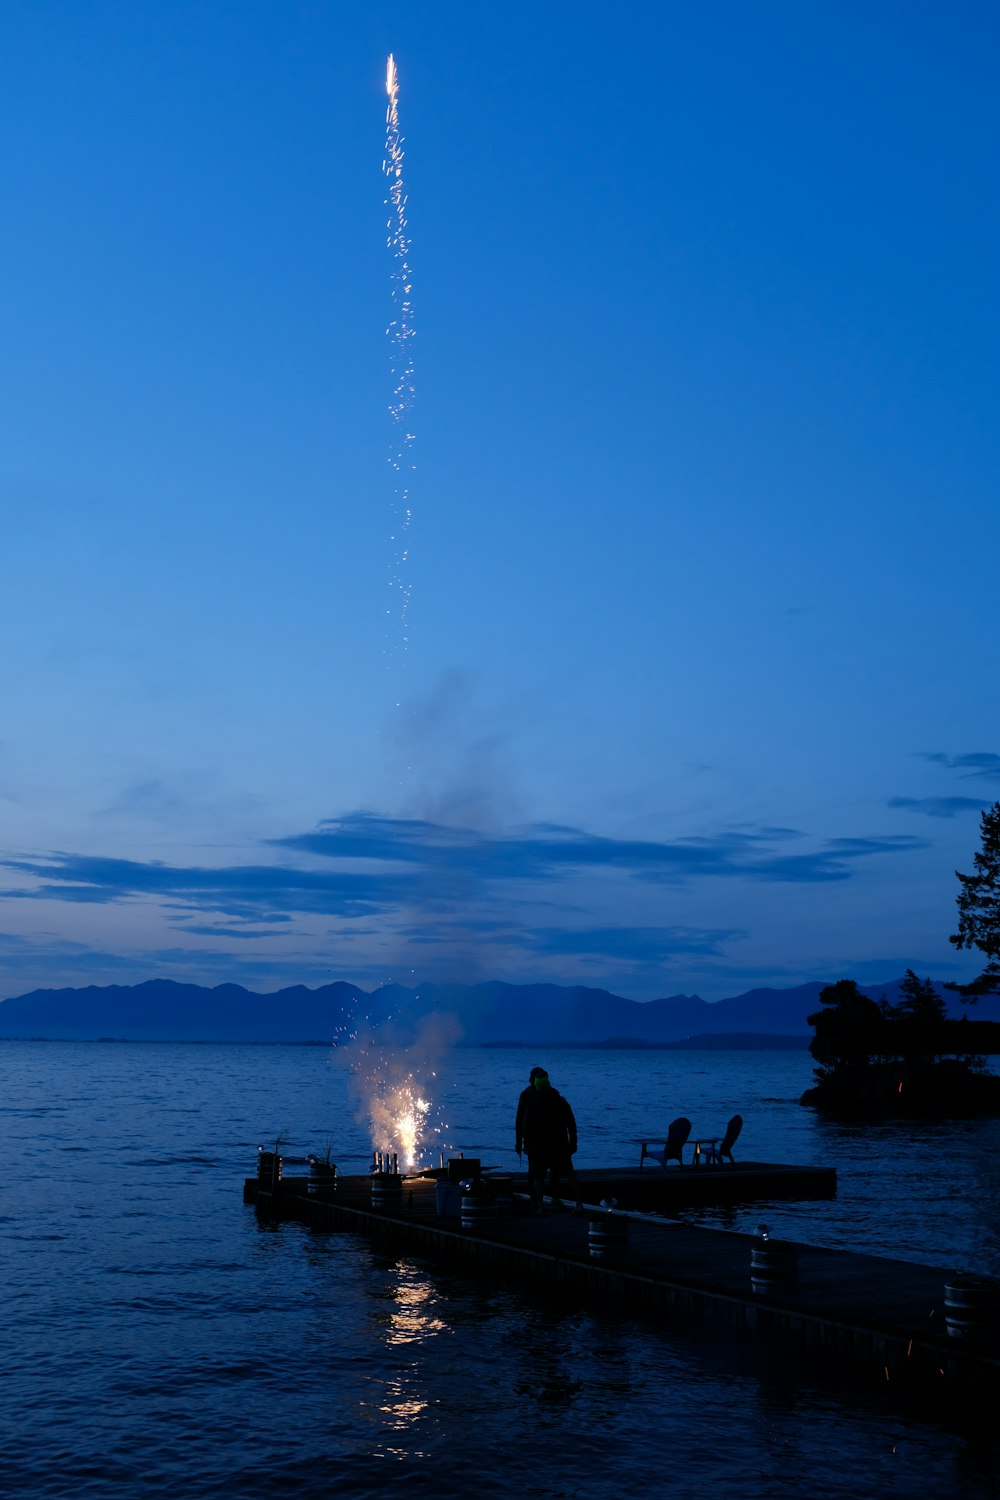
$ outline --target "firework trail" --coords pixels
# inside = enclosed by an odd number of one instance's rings
[[[393,317],[388,326],[392,396],[389,408],[394,434],[388,459],[395,474],[390,589],[397,592],[398,640],[390,649],[405,652],[408,641],[408,611],[411,587],[408,575],[409,531],[412,517],[411,488],[414,471],[412,417],[414,394],[412,275],[410,263],[406,192],[403,177],[404,141],[400,131],[398,109],[399,80],[392,54],[387,58],[386,89],[388,96],[384,172],[387,178],[387,244],[392,256],[391,292]],[[386,615],[393,615],[391,604]]]

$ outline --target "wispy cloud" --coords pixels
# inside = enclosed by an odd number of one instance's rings
[[[260,812],[265,799],[249,795],[236,796],[224,795],[214,779],[202,773],[178,771],[167,777],[152,776],[123,785],[99,810],[101,820],[141,821],[156,826],[176,827],[179,822],[200,818],[218,824],[221,813],[247,823]]]
[[[64,982],[64,976],[78,973],[134,974],[137,968],[135,957],[99,949],[84,943],[47,934],[36,937],[0,932],[0,965],[5,974],[15,975],[23,973],[47,975],[56,983]]]
[[[189,935],[241,939],[260,939],[276,937],[292,938],[293,934],[290,929],[247,927],[238,927],[230,925],[203,923],[193,923],[182,926],[176,925],[177,930]]]
[[[59,852],[47,856],[7,858],[0,867],[37,883],[0,891],[0,899],[38,899],[97,904],[152,898],[193,914],[215,913],[260,924],[279,921],[291,914],[319,914],[354,919],[379,916],[411,907],[445,912],[472,887],[481,894],[501,883],[550,881],[592,871],[676,885],[710,877],[786,883],[819,883],[848,880],[858,859],[904,853],[927,845],[911,835],[831,839],[812,852],[786,852],[781,842],[802,837],[793,830],[731,831],[673,842],[617,840],[558,825],[540,824],[502,837],[420,820],[388,818],[361,811],[323,824],[316,831],[268,841],[270,847],[321,859],[323,868],[304,868],[276,863],[217,867],[183,866]]]
[[[37,880],[38,886],[0,891],[0,899],[40,899],[90,903],[108,903],[143,897],[183,899],[189,908],[243,915],[254,921],[267,920],[266,912],[315,913],[353,917],[371,915],[399,904],[407,896],[408,884],[385,872],[377,874],[333,871],[319,872],[278,866],[186,867],[72,854],[55,854],[35,859],[16,858],[0,861],[0,867]]]
[[[662,963],[679,956],[720,956],[724,945],[748,935],[740,929],[700,929],[680,927],[622,927],[590,928],[582,932],[576,929],[547,927],[537,929],[529,934],[526,946],[534,953],[549,956],[592,956],[618,961]]]
[[[981,779],[1000,782],[1000,754],[989,752],[975,752],[956,755],[950,755],[943,752],[922,752],[922,758],[951,770],[961,771],[968,779]]]
[[[887,806],[891,809],[909,811],[935,818],[951,819],[963,813],[981,811],[989,804],[980,799],[957,796],[920,798],[895,797],[888,799]]]
[[[612,839],[558,824],[537,824],[501,837],[425,821],[388,818],[362,811],[322,823],[316,831],[273,841],[276,846],[329,859],[375,861],[419,866],[443,886],[452,878],[462,881],[544,880],[574,871],[600,870],[660,881],[682,881],[704,876],[753,878],[787,882],[843,880],[850,877],[852,860],[873,854],[902,852],[925,846],[922,840],[903,836],[830,840],[815,852],[790,855],[776,848],[779,843],[804,837],[797,830],[766,828],[754,831],[732,830],[672,842]]]

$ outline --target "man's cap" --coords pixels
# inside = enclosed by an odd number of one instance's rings
[[[537,1077],[548,1077],[547,1070],[540,1066],[536,1066],[531,1069],[529,1076],[529,1082],[533,1083]]]

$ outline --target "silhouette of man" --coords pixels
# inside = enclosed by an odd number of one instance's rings
[[[532,1208],[535,1213],[541,1213],[546,1174],[550,1175],[549,1193],[558,1203],[563,1176],[573,1186],[578,1211],[582,1207],[572,1158],[578,1145],[576,1121],[568,1101],[551,1085],[547,1072],[541,1068],[533,1068],[529,1085],[519,1100],[517,1137],[519,1149],[522,1144],[528,1155],[528,1170]]]
[[[534,1082],[537,1077],[546,1076],[546,1070],[539,1066],[531,1068],[528,1085],[520,1094],[517,1107],[515,1128],[516,1138],[516,1151],[520,1159],[522,1155],[524,1144],[524,1137],[523,1133],[525,1114],[529,1100],[535,1095]]]

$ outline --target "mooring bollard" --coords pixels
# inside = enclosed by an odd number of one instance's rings
[[[320,1197],[336,1192],[337,1184],[336,1180],[337,1168],[335,1164],[321,1161],[314,1156],[310,1156],[308,1160],[310,1170],[307,1187],[308,1195]]]
[[[460,1185],[460,1227],[464,1230],[476,1230],[493,1221],[496,1216],[496,1207],[485,1182],[480,1178],[464,1179]]]
[[[271,1189],[282,1180],[283,1159],[281,1154],[258,1147],[258,1181],[266,1188]]]
[[[768,1226],[760,1225],[758,1231],[760,1238],[754,1244],[751,1251],[751,1282],[754,1293],[766,1293],[786,1288],[797,1280],[798,1270],[797,1248],[789,1242],[770,1240]]]
[[[611,1198],[602,1201],[600,1207],[603,1212],[590,1218],[588,1225],[588,1245],[590,1257],[599,1260],[626,1255],[628,1248],[628,1229],[629,1221],[626,1215],[613,1212],[618,1200]]]
[[[948,1336],[971,1343],[987,1341],[995,1337],[1000,1329],[1000,1285],[991,1279],[961,1272],[953,1277],[945,1284],[945,1321]]]
[[[438,1216],[456,1218],[460,1213],[460,1190],[458,1184],[445,1181],[438,1179],[435,1190],[436,1208]]]
[[[490,1187],[495,1205],[496,1217],[505,1218],[511,1212],[513,1201],[513,1176],[495,1176],[490,1179]]]
[[[403,1201],[403,1179],[400,1174],[391,1172],[380,1172],[372,1174],[371,1204],[373,1210],[401,1210]]]

